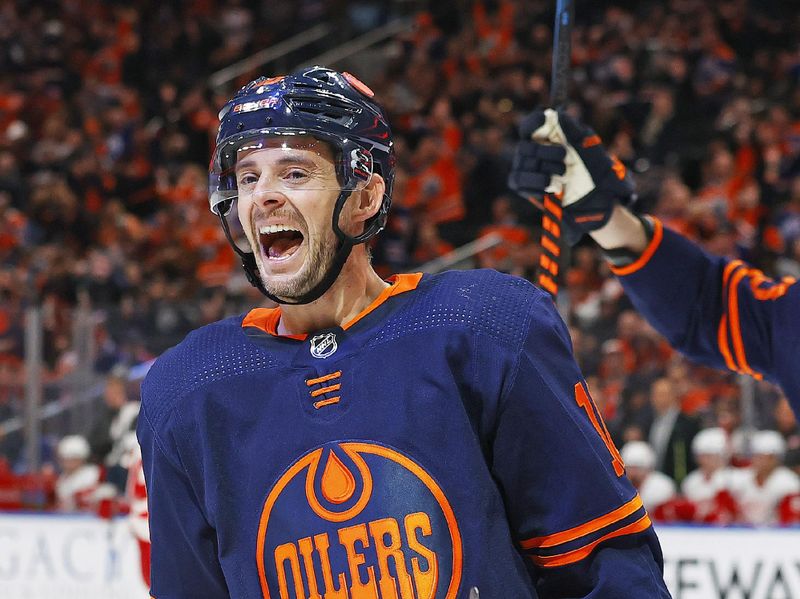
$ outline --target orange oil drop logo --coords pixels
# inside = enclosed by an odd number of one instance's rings
[[[323,471],[321,482],[321,489],[323,497],[328,501],[334,504],[342,504],[348,501],[352,496],[356,487],[355,477],[350,471],[336,455],[332,450],[328,455],[327,461]]]
[[[257,565],[263,599],[456,599],[460,589],[463,562],[461,536],[453,509],[440,485],[418,462],[390,447],[362,441],[333,441],[313,450],[295,460],[274,484],[266,499],[259,524],[256,551]]]

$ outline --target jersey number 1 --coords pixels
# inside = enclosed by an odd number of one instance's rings
[[[588,392],[581,382],[575,384],[575,398],[577,403],[587,414],[594,428],[606,446],[612,458],[612,463],[617,476],[621,476],[624,472],[624,465],[620,455],[612,440],[603,420],[601,415]]]

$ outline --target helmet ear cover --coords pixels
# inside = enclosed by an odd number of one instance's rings
[[[359,184],[369,183],[373,174],[376,170],[370,150],[351,140],[347,139],[342,141],[339,159],[339,167],[343,184],[343,190],[349,190],[356,189]],[[340,228],[339,222],[341,213],[350,194],[341,194],[337,200],[332,217],[332,226],[335,233],[340,240],[346,240],[355,245],[366,242],[382,230],[385,226],[391,202],[391,190],[387,187],[384,193],[378,212],[366,221],[363,232],[355,236],[350,236]]]

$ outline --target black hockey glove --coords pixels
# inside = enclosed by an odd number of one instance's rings
[[[562,112],[547,109],[536,111],[525,117],[520,125],[520,137],[509,178],[509,186],[519,194],[533,200],[540,200],[545,193],[562,194],[561,203],[563,208],[562,231],[567,242],[573,245],[587,232],[600,228],[608,221],[615,204],[630,205],[635,198],[635,187],[623,164],[615,157],[608,154],[599,138],[592,129]]]

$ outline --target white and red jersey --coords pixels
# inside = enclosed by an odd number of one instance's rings
[[[142,462],[141,451],[137,443],[131,450],[126,492],[126,497],[129,503],[129,513],[128,520],[132,533],[138,540],[148,542],[150,541],[148,518],[147,494],[145,486],[144,472]]]
[[[694,507],[695,511],[693,521],[718,524],[729,524],[738,520],[739,506],[732,492],[737,474],[737,469],[725,467],[714,471],[711,475],[707,475],[698,469],[690,473],[683,481],[681,485],[682,494]]]
[[[85,464],[69,474],[61,474],[56,483],[55,490],[58,510],[68,512],[92,510],[95,503],[95,496],[101,484],[102,473],[99,466],[92,464]]]
[[[720,491],[726,490],[730,490],[734,483],[734,479],[736,475],[735,469],[729,468],[720,468],[708,476],[699,469],[692,471],[683,481],[681,485],[681,492],[687,499],[698,505],[704,502],[713,501]]]
[[[746,523],[756,525],[768,525],[775,524],[778,520],[777,508],[781,501],[789,495],[800,492],[800,477],[789,469],[783,466],[779,466],[770,474],[762,484],[757,481],[754,469],[750,468],[739,469],[735,474],[731,491],[738,502],[741,510],[741,518]]]
[[[784,526],[792,525],[796,525],[800,524],[800,493],[797,493],[788,495],[779,503],[778,507],[779,523]]]
[[[645,508],[649,512],[651,512],[661,505],[673,499],[677,493],[676,484],[670,477],[663,473],[658,471],[651,471],[646,477],[640,486],[638,490]]]
[[[128,524],[130,529],[138,544],[140,552],[140,565],[143,582],[149,588],[151,583],[150,574],[150,537],[148,504],[141,450],[135,435],[131,435],[127,441],[129,449],[126,456],[128,463],[128,476],[126,490],[126,499],[129,505]]]

